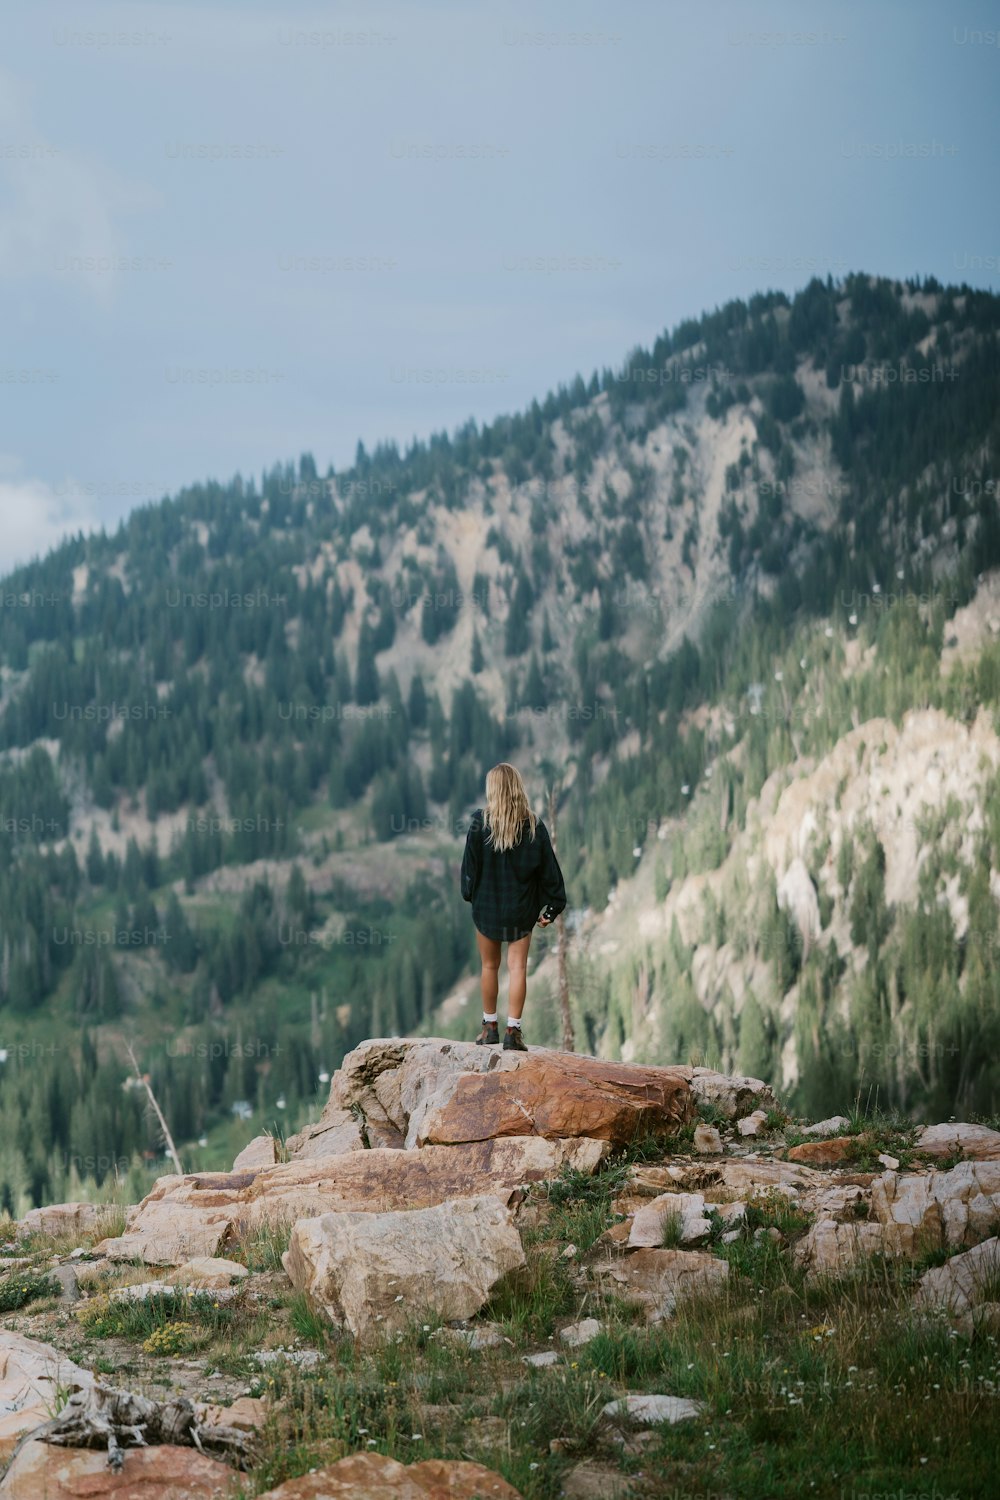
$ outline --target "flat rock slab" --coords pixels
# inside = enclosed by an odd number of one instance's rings
[[[1000,1160],[1000,1132],[981,1125],[959,1122],[951,1122],[923,1127],[918,1133],[915,1142],[916,1149],[924,1155],[946,1157],[960,1153],[969,1158],[980,1160]]]
[[[607,1143],[598,1140],[554,1141],[524,1137],[452,1147],[430,1147],[416,1152],[385,1148],[350,1152],[341,1156],[299,1159],[246,1173],[195,1174],[160,1178],[129,1219],[123,1236],[101,1242],[99,1250],[111,1260],[140,1259],[149,1264],[178,1265],[199,1256],[214,1257],[238,1224],[292,1222],[334,1211],[376,1213],[432,1206],[454,1198],[489,1194],[509,1199],[518,1186],[558,1176],[564,1165],[592,1173],[609,1150]]]
[[[445,1320],[466,1319],[478,1312],[502,1278],[526,1264],[520,1238],[509,1209],[499,1198],[485,1195],[452,1200],[427,1208],[377,1213],[337,1212],[297,1221],[282,1262],[294,1288],[305,1293],[310,1306],[356,1336],[395,1333],[419,1315],[433,1315]]]
[[[788,1160],[819,1166],[827,1166],[838,1165],[850,1160],[857,1149],[858,1137],[849,1135],[809,1141],[790,1148],[787,1153]]]
[[[208,1500],[228,1500],[239,1492],[240,1477],[232,1468],[189,1447],[169,1444],[125,1449],[123,1467],[116,1473],[108,1468],[106,1451],[68,1448],[30,1439],[17,1455],[0,1484],[0,1496],[5,1500],[117,1500]]]
[[[569,1347],[579,1347],[590,1342],[602,1332],[602,1326],[599,1320],[595,1318],[586,1318],[561,1329],[558,1336],[561,1342]]]
[[[686,1398],[659,1394],[633,1394],[609,1403],[601,1411],[601,1421],[606,1424],[633,1429],[647,1428],[665,1424],[672,1424],[699,1416],[704,1410],[703,1404]]]
[[[411,1500],[485,1500],[521,1500],[520,1494],[498,1474],[474,1462],[430,1459],[406,1466],[395,1460],[376,1453],[357,1453],[343,1458],[322,1470],[289,1480],[259,1496],[258,1500]]]

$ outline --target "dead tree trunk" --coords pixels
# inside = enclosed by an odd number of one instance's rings
[[[184,1175],[180,1159],[167,1123],[153,1092],[147,1076],[141,1074],[137,1060],[131,1043],[126,1043],[126,1047],[134,1069],[136,1080],[142,1084],[147,1094],[149,1102],[155,1113],[160,1126],[166,1148],[174,1164],[177,1175]]]
[[[565,921],[565,913],[560,913],[556,920],[557,926],[557,979],[562,1028],[562,1041],[563,1051],[575,1052],[575,1041],[570,1007],[567,965],[568,949],[568,937]],[[548,816],[549,830],[553,851],[557,853],[557,824],[556,791],[554,785],[549,787],[548,801]]]

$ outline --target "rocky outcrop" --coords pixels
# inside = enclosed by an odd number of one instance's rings
[[[854,1264],[864,1256],[885,1251],[886,1246],[882,1227],[879,1223],[861,1222],[839,1222],[831,1218],[824,1218],[815,1222],[795,1247],[795,1256],[812,1276],[835,1275]]]
[[[520,1500],[519,1493],[499,1475],[477,1463],[436,1459],[425,1460],[409,1465],[376,1453],[360,1453],[345,1457],[324,1469],[290,1480],[260,1495],[258,1500]]]
[[[949,1258],[942,1266],[930,1269],[921,1277],[914,1295],[914,1304],[920,1309],[941,1309],[953,1314],[969,1315],[976,1308],[988,1307],[993,1310],[1000,1301],[1000,1238],[991,1237],[965,1252]]]
[[[883,1229],[884,1245],[890,1253],[913,1256],[931,1248],[971,1246],[986,1237],[1000,1219],[1000,1161],[962,1162],[947,1171],[933,1171],[917,1174],[888,1170],[873,1182],[871,1193],[872,1208]]]
[[[101,1242],[95,1249],[114,1260],[139,1258],[149,1264],[179,1264],[195,1256],[216,1256],[239,1224],[292,1222],[334,1211],[376,1213],[431,1206],[452,1198],[494,1194],[508,1201],[519,1186],[557,1176],[565,1165],[592,1173],[608,1150],[607,1142],[589,1140],[549,1141],[528,1136],[453,1147],[430,1147],[414,1152],[385,1148],[291,1161],[254,1172],[163,1177],[129,1218],[124,1235]]]
[[[327,1149],[322,1138],[332,1134],[338,1142],[352,1139],[356,1131],[365,1145],[411,1148],[425,1144],[453,1144],[512,1135],[536,1134],[551,1139],[590,1137],[620,1143],[646,1133],[671,1133],[694,1117],[698,1100],[720,1076],[707,1069],[640,1067],[539,1048],[521,1054],[435,1038],[367,1041],[348,1055],[332,1081],[329,1100],[320,1121],[287,1142],[292,1157]]]
[[[723,1114],[727,1120],[734,1121],[747,1115],[758,1109],[780,1111],[779,1101],[769,1086],[760,1080],[739,1075],[726,1075],[706,1067],[700,1066],[676,1070],[687,1077],[697,1104],[711,1106]]]
[[[564,1166],[592,1173],[610,1148],[643,1136],[673,1134],[695,1118],[699,1102],[709,1102],[730,1119],[776,1101],[760,1080],[726,1077],[706,1068],[656,1068],[617,1063],[544,1049],[518,1053],[434,1038],[370,1040],[349,1053],[334,1077],[321,1119],[287,1140],[288,1161],[274,1162],[274,1141],[258,1136],[238,1157],[231,1172],[164,1177],[127,1217],[124,1234],[101,1242],[95,1249],[111,1258],[166,1265],[218,1254],[240,1223],[293,1221],[330,1212],[384,1212],[427,1207],[455,1198],[497,1193],[507,1201],[519,1186],[557,1176]]]
[[[446,1321],[469,1318],[480,1310],[499,1281],[526,1264],[520,1237],[508,1207],[494,1196],[455,1199],[433,1207],[399,1212],[365,1213],[330,1213],[296,1222],[283,1263],[292,1284],[305,1294],[310,1305],[356,1336],[397,1331],[419,1315],[431,1314]]]
[[[272,1165],[277,1161],[275,1138],[265,1134],[253,1139],[234,1159],[232,1171],[237,1172]]]

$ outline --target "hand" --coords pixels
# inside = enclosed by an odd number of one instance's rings
[[[552,918],[540,917],[537,920],[537,925],[544,927],[551,925]]]

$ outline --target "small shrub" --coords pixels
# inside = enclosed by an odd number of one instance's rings
[[[14,1311],[33,1301],[50,1296],[58,1296],[61,1291],[61,1284],[49,1275],[27,1271],[9,1275],[0,1279],[0,1312],[4,1313]]]
[[[195,1330],[192,1324],[183,1320],[173,1320],[158,1327],[143,1341],[142,1348],[149,1355],[167,1357],[190,1351],[195,1341]]]

